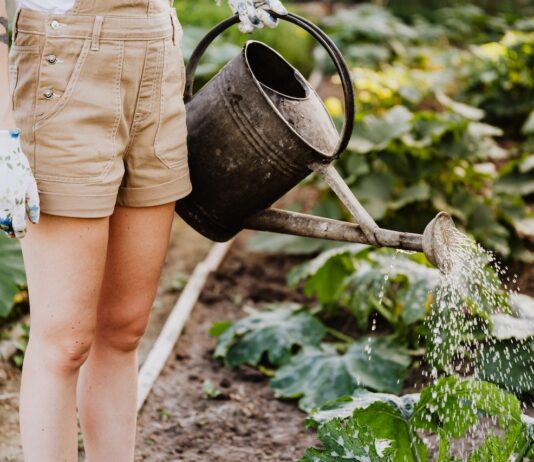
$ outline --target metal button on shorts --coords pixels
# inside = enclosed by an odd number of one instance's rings
[[[185,197],[192,190],[187,157],[185,105],[182,97],[185,84],[185,70],[181,48],[182,29],[169,0],[77,0],[74,9],[68,14],[54,18],[44,13],[23,8],[18,11],[15,23],[13,45],[10,51],[10,69],[18,78],[11,86],[16,121],[21,130],[22,149],[28,158],[38,185],[42,211],[50,214],[77,217],[100,217],[112,215],[115,205],[138,207],[163,204]]]

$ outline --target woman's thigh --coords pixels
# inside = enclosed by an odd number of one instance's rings
[[[115,342],[117,348],[127,350],[135,349],[144,332],[150,314],[168,247],[174,212],[174,201],[162,205],[146,207],[116,207],[110,221],[108,252],[104,279],[98,311],[97,332],[108,342]]]
[[[21,242],[29,292],[31,319],[31,338],[43,340],[75,356],[88,347],[96,325],[96,309],[104,272],[108,238],[109,218],[74,218],[58,216],[43,213],[37,225],[28,224],[28,232]]]

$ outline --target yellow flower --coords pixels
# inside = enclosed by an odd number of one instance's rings
[[[331,96],[326,98],[324,103],[330,115],[334,118],[341,117],[343,114],[343,106],[339,98]]]

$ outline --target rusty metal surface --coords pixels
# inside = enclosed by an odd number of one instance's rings
[[[332,155],[339,138],[332,121],[321,100],[306,84],[304,78],[297,78],[298,72],[276,52],[260,42],[248,41],[240,54],[224,67],[221,72],[202,88],[187,105],[189,163],[193,192],[185,198],[176,202],[176,212],[200,233],[216,241],[226,241],[241,230],[245,218],[269,206],[303,179],[311,172],[307,165],[313,162],[326,162],[330,160],[326,154],[318,151],[317,146],[329,148]],[[280,76],[278,87],[280,95],[284,89],[292,104],[284,104],[282,112],[277,109],[276,102],[282,104],[283,98],[271,99],[252,71],[259,76],[277,72]],[[297,134],[295,130],[298,124],[288,122],[288,118],[302,118],[306,112],[306,131]],[[300,100],[294,98],[298,93],[296,84],[308,97]]]
[[[245,220],[246,228],[262,231],[268,231],[286,234],[292,234],[316,238],[373,245],[367,238],[358,224],[331,219],[278,209],[270,208],[259,212]],[[380,242],[374,245],[389,247],[411,251],[422,251],[422,235],[381,229]]]

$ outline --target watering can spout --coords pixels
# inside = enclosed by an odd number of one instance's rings
[[[422,248],[429,261],[435,266],[439,268],[442,272],[447,273],[452,270],[453,259],[452,259],[454,243],[454,239],[457,233],[454,223],[450,215],[445,212],[440,212],[425,228],[422,238]]]
[[[402,250],[424,252],[429,261],[444,273],[449,272],[452,267],[450,247],[453,234],[456,228],[452,219],[446,212],[440,212],[427,226],[423,234],[396,231],[375,227],[372,243],[368,238],[361,225],[353,223],[273,208],[269,208],[261,211],[250,217],[243,224],[249,229],[296,235],[315,238],[365,244],[398,249]]]

